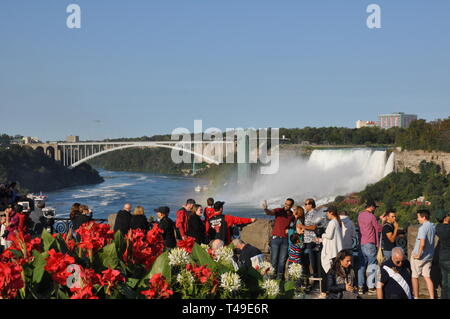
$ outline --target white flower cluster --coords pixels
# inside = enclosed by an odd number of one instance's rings
[[[298,280],[301,278],[302,274],[302,268],[301,264],[293,263],[289,265],[288,270],[288,274],[290,279],[294,280]]]
[[[191,272],[187,271],[188,270],[183,270],[178,274],[176,279],[178,283],[179,283],[184,286],[185,285],[191,285],[193,284],[195,280]]]
[[[168,256],[169,260],[169,265],[172,266],[183,266],[189,263],[190,259],[189,258],[189,254],[182,248],[178,248],[178,247],[171,250],[170,251]]]
[[[266,280],[263,282],[261,287],[265,290],[267,295],[271,298],[273,298],[279,295],[280,291],[279,284],[276,280],[270,279],[268,280]]]
[[[262,262],[260,262],[258,266],[259,268],[258,270],[262,276],[271,276],[273,275],[275,271],[273,267],[270,262],[264,261]]]
[[[241,286],[241,280],[238,274],[236,273],[230,272],[226,272],[221,275],[220,282],[220,287],[224,288],[226,291],[231,292],[239,290]]]
[[[202,244],[200,245],[202,249],[203,248],[207,253],[210,247],[209,246],[209,245],[206,244]]]
[[[215,258],[213,259],[217,262],[221,262],[232,263],[232,258],[234,254],[232,248],[223,246],[216,250],[214,253]]]

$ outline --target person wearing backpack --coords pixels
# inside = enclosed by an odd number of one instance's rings
[[[235,225],[240,225],[252,223],[257,219],[253,218],[246,218],[223,214],[223,206],[225,202],[218,201],[214,203],[214,213],[207,222],[206,226],[206,230],[209,236],[209,240],[221,239],[227,246],[230,242],[230,228]]]

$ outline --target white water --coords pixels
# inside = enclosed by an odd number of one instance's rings
[[[386,151],[365,149],[342,149],[338,150],[314,150],[308,159],[294,158],[280,159],[280,168],[277,174],[271,175],[257,175],[252,187],[248,186],[236,189],[231,194],[223,194],[226,202],[233,203],[250,203],[258,205],[264,199],[268,200],[269,204],[278,205],[283,202],[285,198],[291,197],[298,201],[302,201],[307,198],[315,198],[318,204],[329,202],[339,195],[344,195],[363,190],[369,184],[375,183],[393,171],[394,159],[393,152],[387,161],[386,158]]]

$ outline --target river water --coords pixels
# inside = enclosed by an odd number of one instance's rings
[[[195,192],[195,187],[199,184],[209,184],[204,180],[195,178],[142,173],[109,171],[98,169],[105,181],[101,184],[73,187],[47,193],[48,198],[46,205],[56,209],[57,217],[62,218],[68,217],[71,205],[76,202],[87,205],[94,211],[94,218],[107,218],[109,214],[114,213],[121,209],[124,204],[128,202],[134,206],[139,205],[144,206],[146,217],[155,216],[154,209],[160,206],[169,206],[171,211],[170,216],[174,220],[176,210],[180,208],[188,198],[193,198],[206,206],[205,200],[210,194]],[[225,205],[225,213],[241,216],[252,217],[264,217],[263,212],[253,205],[238,204],[240,205]],[[214,199],[221,200],[219,197]]]

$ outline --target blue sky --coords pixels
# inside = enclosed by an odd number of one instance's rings
[[[416,114],[428,120],[450,116],[450,0],[388,0],[320,0],[312,1],[290,0],[182,0],[136,0],[132,1],[78,0],[42,0],[38,1],[2,0],[0,4],[0,132],[36,136],[46,140],[64,139],[69,134],[79,135],[83,139],[96,139],[150,135],[170,132],[177,127],[193,128],[193,119],[202,119],[204,128],[338,126],[354,127],[356,120],[376,120],[378,114],[399,111]],[[72,31],[66,27],[66,8],[71,2],[80,5],[82,12],[82,29]],[[382,7],[382,29],[371,30],[366,27],[366,8],[373,2]]]

